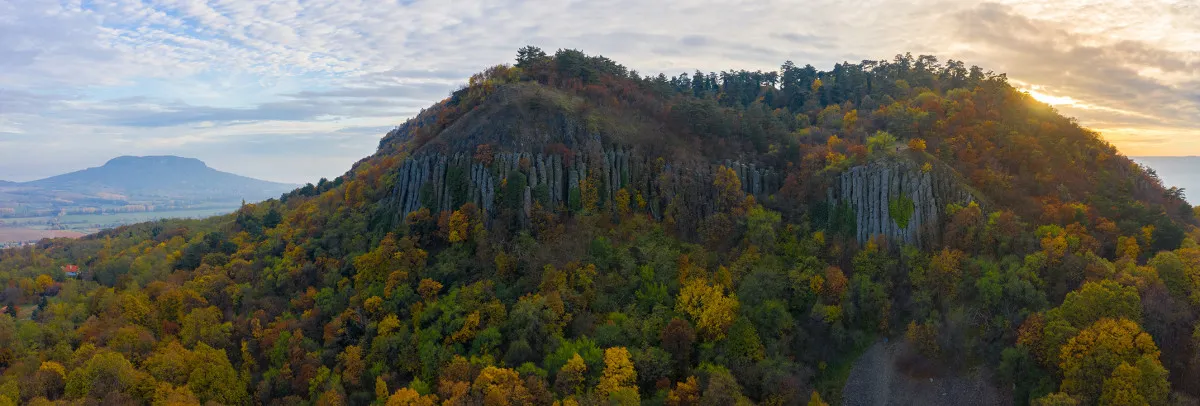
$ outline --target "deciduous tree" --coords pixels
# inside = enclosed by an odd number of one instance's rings
[[[1102,395],[1107,395],[1109,399],[1143,399],[1152,404],[1165,404],[1168,391],[1167,373],[1159,362],[1159,350],[1153,339],[1134,322],[1126,319],[1103,318],[1074,336],[1061,349],[1061,368],[1063,375],[1061,390],[1084,403],[1092,404],[1100,400]]]
[[[724,294],[724,289],[720,284],[710,285],[702,278],[694,278],[686,283],[682,289],[677,300],[676,310],[690,316],[696,323],[699,333],[709,341],[715,341],[724,338],[726,332],[733,323],[738,305],[736,297]]]

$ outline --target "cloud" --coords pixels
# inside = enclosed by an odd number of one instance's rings
[[[67,99],[62,96],[39,94],[21,90],[12,90],[0,88],[0,110],[4,115],[34,113],[44,110],[48,105]]]
[[[1018,14],[1012,8],[994,4],[986,4],[957,14],[958,35],[973,47],[969,59],[990,63],[991,68],[1007,73],[1021,82],[1038,85],[1043,92],[1056,96],[1068,95],[1079,104],[1060,108],[1094,126],[1113,129],[1122,128],[1127,135],[1130,126],[1165,127],[1183,131],[1200,127],[1200,88],[1196,84],[1200,76],[1200,53],[1170,50],[1148,42],[1127,39],[1115,40],[1101,36],[1071,32],[1050,21],[1037,19]],[[1186,82],[1172,83],[1176,77],[1187,78]]]
[[[835,44],[834,39],[829,37],[804,33],[790,32],[777,32],[771,34],[772,37],[784,40],[794,46],[802,46],[817,49],[831,49]]]
[[[286,94],[282,96],[304,99],[349,98],[362,98],[366,97],[381,98],[393,98],[424,101],[439,97],[445,97],[454,87],[445,83],[415,83],[417,84],[387,85],[367,87],[346,87],[333,90],[321,91],[304,91],[292,94]]]
[[[162,106],[155,110],[123,109],[117,110],[101,109],[93,110],[94,114],[104,116],[102,122],[112,126],[135,127],[164,127],[198,123],[221,123],[259,121],[292,121],[313,120],[328,114],[322,105],[314,103],[270,103],[247,109],[206,107],[181,104]]]
[[[837,62],[882,59],[904,52],[935,54],[996,70],[1043,93],[1076,101],[1057,107],[1087,124],[1112,131],[1114,139],[1144,150],[1174,136],[1194,137],[1200,118],[1200,81],[1196,53],[1200,51],[1200,6],[1184,1],[1082,0],[1001,0],[1001,4],[977,4],[952,0],[874,0],[866,4],[833,0],[741,0],[481,1],[408,0],[393,2],[366,0],[0,0],[0,178],[26,179],[65,171],[61,163],[97,165],[118,154],[171,153],[198,157],[226,170],[297,183],[295,176],[336,176],[375,148],[379,136],[425,106],[444,98],[473,73],[495,64],[511,62],[518,47],[532,43],[546,49],[573,48],[607,56],[645,74],[776,68],[786,59],[828,70]],[[1188,152],[1200,153],[1199,139]]]

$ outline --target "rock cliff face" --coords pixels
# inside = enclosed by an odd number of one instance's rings
[[[849,208],[852,212],[858,241],[864,243],[876,236],[883,235],[891,241],[920,246],[928,246],[937,242],[941,223],[946,217],[945,208],[950,204],[966,204],[979,199],[964,186],[949,168],[933,166],[928,170],[922,170],[921,165],[912,160],[896,158],[887,158],[865,165],[851,168],[840,175],[828,191],[828,203],[833,207]]]
[[[462,153],[447,155],[438,152],[426,153],[408,159],[400,166],[390,199],[398,222],[408,214],[424,207],[435,213],[455,209],[470,201],[489,214],[496,214],[501,204],[521,207],[527,216],[533,203],[538,202],[544,207],[577,211],[582,203],[582,188],[585,183],[595,185],[600,207],[611,210],[617,192],[623,188],[630,192],[632,205],[637,205],[638,196],[646,202],[645,210],[660,219],[667,215],[699,219],[714,213],[717,190],[713,185],[714,171],[721,166],[732,168],[739,176],[744,191],[761,199],[776,192],[782,185],[782,175],[771,168],[729,160],[709,165],[673,164],[660,159],[649,159],[630,149],[618,148],[601,149],[595,148],[592,153],[566,155],[522,152],[502,152],[494,154],[490,163],[486,165],[475,158]],[[505,202],[502,191],[509,182],[524,182],[523,202]],[[513,175],[524,179],[512,179]]]
[[[627,189],[635,209],[639,197],[646,202],[645,210],[658,219],[669,217],[687,226],[716,212],[717,189],[713,186],[714,172],[721,166],[732,168],[741,180],[743,191],[763,201],[782,187],[783,175],[771,168],[731,160],[705,165],[672,164],[659,159],[648,159],[631,149],[615,148],[604,149],[594,148],[593,152],[567,155],[549,153],[503,152],[494,154],[489,165],[463,153],[448,155],[438,152],[425,153],[408,159],[400,166],[390,198],[395,223],[402,222],[406,215],[424,207],[435,213],[456,209],[467,203],[473,203],[491,216],[498,214],[502,206],[517,208],[527,219],[535,202],[546,208],[574,211],[581,210],[584,184],[594,184],[597,189],[598,205],[602,210],[614,210],[614,199],[620,189]],[[913,160],[891,157],[849,169],[837,176],[827,192],[827,203],[852,217],[857,240],[862,243],[881,235],[894,242],[927,247],[938,242],[938,233],[948,204],[964,204],[979,200],[948,168],[936,166],[926,171]],[[504,190],[510,181],[525,185],[517,193],[504,196]]]
[[[610,116],[585,109],[583,100],[532,85],[503,86],[475,109],[463,115],[426,142],[412,146],[410,157],[399,168],[389,200],[393,224],[400,224],[408,214],[425,207],[435,214],[473,203],[493,218],[505,208],[516,210],[527,221],[536,203],[547,209],[580,212],[587,187],[596,187],[597,209],[613,211],[617,190],[627,190],[634,210],[648,212],[658,220],[668,219],[682,230],[696,230],[702,221],[716,212],[717,191],[713,184],[715,170],[722,165],[733,169],[740,178],[743,190],[764,202],[781,188],[785,175],[768,166],[728,159],[729,155],[704,157],[678,150],[688,142],[662,130],[657,120],[634,111],[622,111],[620,122],[605,119]],[[977,199],[962,184],[953,170],[941,164],[926,172],[907,154],[883,157],[835,176],[827,192],[829,205],[847,230],[853,229],[860,243],[880,234],[893,241],[925,246],[935,242],[948,203],[964,204]],[[422,127],[433,126],[445,105],[439,105],[390,133],[381,142],[380,153],[398,153]],[[499,152],[481,158],[475,156],[479,145],[487,145]],[[773,202],[778,205],[808,205],[815,202]],[[660,156],[678,157],[679,161],[662,160]]]

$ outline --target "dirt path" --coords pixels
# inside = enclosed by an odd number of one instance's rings
[[[867,350],[855,363],[843,391],[844,404],[856,406],[895,405],[1002,405],[1011,404],[1006,395],[993,386],[985,371],[974,371],[966,375],[914,378],[898,368],[899,346],[895,343],[885,343],[880,341]]]

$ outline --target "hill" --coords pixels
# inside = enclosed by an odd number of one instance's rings
[[[1192,208],[1097,135],[1009,85],[1005,76],[926,56],[836,65],[830,72],[786,62],[778,72],[744,71],[645,76],[603,57],[563,49],[551,56],[531,46],[519,51],[516,65],[496,66],[470,78],[469,84],[384,136],[377,151],[342,175],[212,219],[145,222],[74,240],[45,240],[31,247],[0,251],[0,279],[11,315],[0,318],[0,396],[22,403],[41,398],[110,404],[161,401],[236,404],[554,404],[638,404],[839,403],[854,359],[882,337],[896,341],[897,382],[964,376],[1016,402],[1109,403],[1132,398],[1159,405],[1200,395],[1196,372],[1200,256]],[[27,318],[15,309],[37,307]],[[78,265],[78,279],[63,273]]]
[[[81,170],[21,184],[51,191],[63,191],[87,194],[111,193],[126,196],[132,199],[189,199],[234,200],[243,199],[254,201],[275,197],[284,192],[294,189],[295,185],[264,181],[219,171],[211,168],[198,159],[172,156],[148,156],[144,157],[122,156],[110,160],[102,166]]]
[[[258,201],[278,196],[296,186],[259,180],[215,170],[196,159],[168,156],[124,157],[115,158],[100,166],[28,182],[0,182],[0,217],[23,217],[27,218],[71,214],[122,213],[133,211],[153,211],[210,208],[236,208],[243,201]]]
[[[110,160],[105,165],[29,182],[0,182],[0,243],[22,243],[32,239],[16,239],[22,236],[75,235],[92,233],[101,229],[159,218],[188,218],[233,212],[245,201],[261,201],[292,190],[296,186],[258,180],[215,170],[196,159],[167,156],[136,157],[126,156]]]
[[[1200,157],[1190,156],[1143,156],[1133,157],[1135,161],[1152,169],[1156,176],[1160,178],[1165,186],[1180,188],[1185,195],[1188,201],[1192,203],[1200,202],[1200,181],[1197,181],[1197,174],[1200,174]]]

